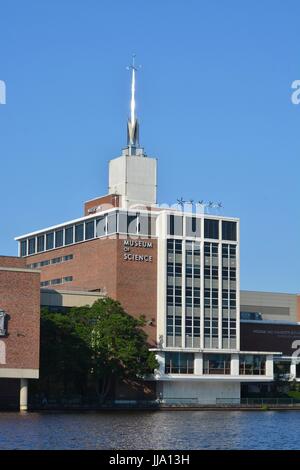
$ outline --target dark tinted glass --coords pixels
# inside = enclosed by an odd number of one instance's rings
[[[65,244],[68,245],[73,243],[73,227],[69,227],[65,229]]]
[[[29,238],[28,245],[28,253],[31,254],[35,253],[36,244],[35,242],[35,238],[31,238],[30,240]]]
[[[75,242],[78,242],[83,240],[83,224],[77,224],[79,225],[75,225]]]
[[[86,223],[86,227],[85,240],[94,238],[94,220]]]
[[[237,235],[236,222],[226,221],[222,221],[222,239],[225,240],[229,240],[236,241],[237,239]]]
[[[53,249],[54,245],[54,234],[52,231],[51,233],[47,233],[46,236],[46,250]]]
[[[55,247],[59,247],[63,245],[63,230],[57,230],[55,233]]]
[[[45,247],[45,242],[44,235],[42,235],[37,237],[37,252],[39,252],[44,251]]]
[[[205,219],[204,224],[204,234],[205,238],[216,239],[220,238],[219,237],[219,220]]]
[[[21,240],[21,256],[26,256],[27,254],[27,240],[23,240],[22,242]]]

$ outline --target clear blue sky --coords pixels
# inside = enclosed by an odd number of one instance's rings
[[[0,78],[7,84],[7,104],[0,106],[1,217],[0,254],[16,255],[17,251],[15,236],[81,216],[83,201],[107,193],[107,161],[119,154],[126,138],[126,121],[129,111],[129,75],[125,68],[134,51],[143,67],[138,79],[137,109],[141,127],[141,142],[148,154],[159,158],[159,202],[173,203],[180,195],[184,198],[222,200],[224,207],[223,214],[241,218],[241,288],[293,292],[300,292],[300,106],[291,104],[291,83],[300,77],[300,6],[299,1],[177,0],[126,1],[122,0],[0,0]]]

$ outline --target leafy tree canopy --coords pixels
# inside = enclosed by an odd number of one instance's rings
[[[110,298],[105,298],[96,301],[91,307],[72,308],[68,313],[51,313],[46,309],[42,309],[41,322],[41,378],[45,380],[50,377],[58,381],[78,380],[82,383],[89,378],[94,381],[99,398],[104,399],[114,379],[140,379],[151,373],[158,365],[153,353],[149,351],[147,344],[147,337],[142,328],[146,322],[142,316],[138,319],[134,318],[126,313],[120,303]]]

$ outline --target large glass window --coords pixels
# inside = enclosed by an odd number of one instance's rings
[[[228,221],[222,221],[222,239],[225,240],[236,241],[237,239],[237,226],[236,222]]]
[[[191,237],[200,237],[201,235],[201,220],[200,218],[192,217],[186,217],[186,236]]]
[[[84,226],[82,222],[81,224],[79,224],[75,225],[75,242],[78,242],[83,241],[84,235]]]
[[[72,244],[74,240],[73,239],[73,226],[72,226],[65,228],[65,245],[67,245]]]
[[[36,251],[36,241],[35,237],[28,239],[28,252],[29,256],[30,254],[34,254]]]
[[[85,238],[86,240],[94,238],[94,220],[90,221],[85,223]]]
[[[54,248],[54,232],[51,232],[46,234],[46,250],[49,250]]]
[[[228,354],[205,354],[203,355],[204,367],[204,374],[223,374],[227,375],[230,374],[230,366],[231,356]]]
[[[138,222],[137,214],[133,213],[128,213],[127,216],[127,233],[129,234],[136,235],[137,233],[137,220]]]
[[[165,374],[194,374],[194,353],[189,353],[171,352],[165,354]]]
[[[112,212],[114,213],[109,213],[107,217],[107,230],[108,234],[112,234],[117,232],[117,216],[116,212]]]
[[[266,356],[256,355],[241,355],[240,358],[240,375],[265,375],[266,369]]]
[[[41,235],[37,237],[37,252],[41,252],[45,250],[45,239],[44,235]]]
[[[181,216],[169,215],[168,218],[168,233],[169,235],[182,236],[183,234],[183,217]]]
[[[218,239],[219,237],[219,221],[217,220],[209,219],[205,219],[204,222],[204,237],[207,238],[214,239]]]
[[[96,220],[96,236],[98,237],[105,236],[107,233],[107,227],[106,216],[103,216]]]
[[[56,248],[59,247],[63,246],[63,229],[59,230],[58,229],[55,233],[55,246]]]
[[[21,255],[22,257],[27,255],[27,240],[22,240],[21,243]]]
[[[140,214],[139,217],[139,232],[141,235],[152,236],[150,235],[155,235],[155,225],[156,221],[155,218],[145,214]]]

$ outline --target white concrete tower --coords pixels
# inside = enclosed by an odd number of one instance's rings
[[[127,124],[127,146],[122,152],[121,156],[109,161],[109,194],[117,194],[121,196],[121,204],[123,208],[132,208],[143,205],[148,206],[156,204],[157,200],[157,160],[154,158],[147,157],[139,143],[139,126],[135,111],[135,82],[137,69],[135,65],[134,56],[133,57],[133,63],[127,68],[132,71],[131,80],[131,114]]]

